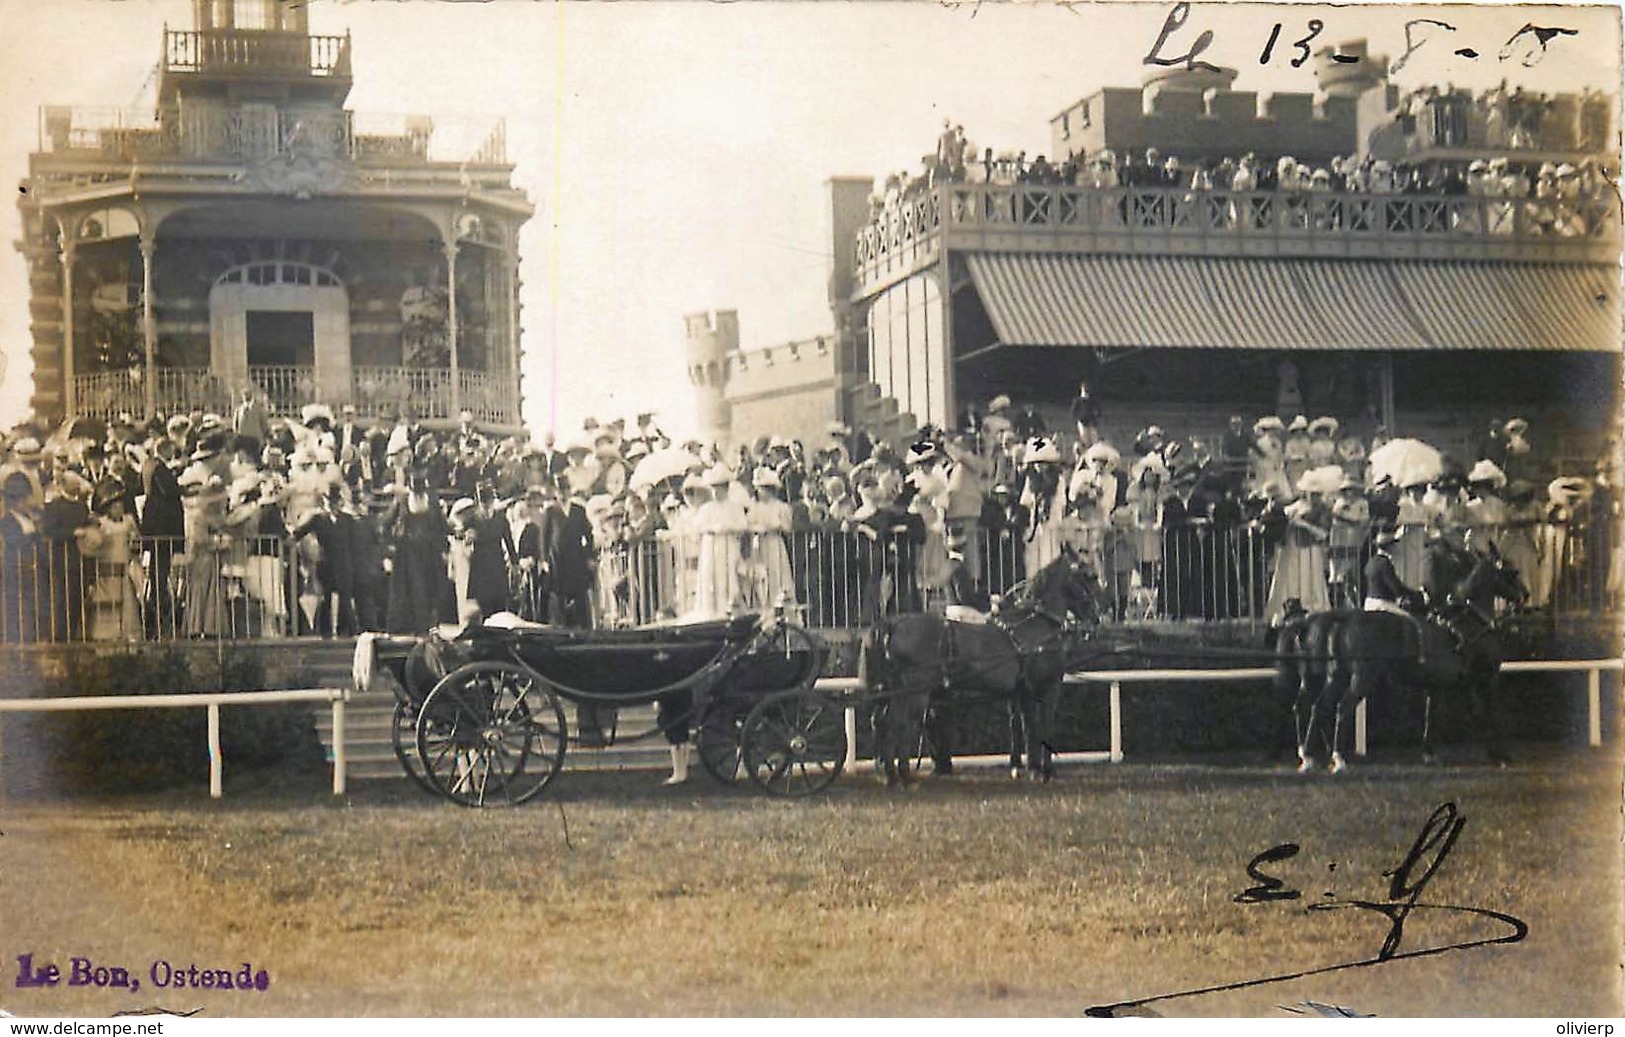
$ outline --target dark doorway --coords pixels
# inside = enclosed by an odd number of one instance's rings
[[[250,367],[271,366],[314,366],[314,314],[308,311],[248,311],[247,316],[247,356]]]

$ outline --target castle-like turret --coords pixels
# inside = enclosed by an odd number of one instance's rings
[[[729,372],[729,356],[740,348],[737,310],[720,310],[715,312],[689,315],[685,319],[687,357],[689,378],[695,388],[696,414],[700,439],[721,444],[727,443],[731,424],[730,408],[725,396]]]

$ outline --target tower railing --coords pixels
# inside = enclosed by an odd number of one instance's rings
[[[225,29],[201,30],[169,30],[165,29],[164,70],[169,73],[196,74],[287,75],[344,78],[351,77],[350,36],[316,36],[295,32]]]

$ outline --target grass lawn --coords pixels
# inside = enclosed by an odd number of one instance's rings
[[[1336,779],[1238,762],[1071,767],[1050,787],[1013,783],[991,771],[972,771],[901,794],[851,776],[814,801],[785,802],[719,788],[702,776],[674,791],[650,773],[567,775],[539,801],[513,811],[460,810],[393,783],[360,785],[346,803],[323,796],[318,783],[276,788],[241,773],[218,804],[191,790],[113,802],[11,802],[0,817],[0,964],[0,1007],[18,1014],[100,1014],[155,1005],[216,1015],[1078,1015],[1091,1006],[1371,959],[1391,925],[1372,909],[1306,910],[1307,903],[1388,899],[1389,880],[1437,806],[1452,801],[1467,823],[1419,901],[1502,911],[1528,923],[1525,940],[1320,973],[1300,979],[1150,1003],[1160,1015],[1282,1016],[1279,1005],[1315,1000],[1385,1016],[1592,1016],[1621,1014],[1621,765],[1617,747],[1598,750],[1534,746],[1508,771],[1466,764],[1421,767],[1410,753],[1377,758]],[[15,988],[16,956],[67,964],[73,955],[128,968],[142,989]],[[1485,915],[1417,908],[1405,922],[1402,951],[1501,937],[1509,927]],[[246,960],[271,978],[267,991],[154,990],[148,969],[153,960],[237,969]],[[1286,842],[1302,851],[1260,870],[1303,894],[1298,900],[1237,904],[1253,856]]]

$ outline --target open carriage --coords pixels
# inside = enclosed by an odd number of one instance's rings
[[[767,792],[789,796],[821,790],[838,776],[847,750],[839,708],[808,712],[809,694],[822,669],[827,650],[816,636],[783,620],[748,614],[712,621],[656,625],[626,630],[582,630],[522,623],[469,626],[451,637],[434,634],[420,638],[369,636],[357,643],[355,685],[365,691],[382,671],[395,678],[394,746],[405,771],[422,787],[468,807],[518,805],[540,793],[561,770],[567,745],[574,741],[564,706],[616,708],[661,703],[665,723],[684,722],[696,732],[701,765],[721,782],[732,783],[743,774]],[[659,736],[658,728],[620,741]]]

